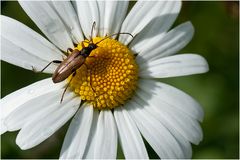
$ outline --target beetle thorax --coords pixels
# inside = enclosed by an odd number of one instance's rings
[[[98,47],[96,44],[92,43],[91,42],[88,46],[81,49],[81,55],[86,58],[90,55],[92,51]]]

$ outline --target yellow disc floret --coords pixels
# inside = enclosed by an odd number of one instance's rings
[[[133,94],[136,88],[137,84],[138,74],[138,70],[133,53],[124,45],[117,41],[113,39],[108,38],[97,44],[98,47],[92,51],[89,57],[87,57],[85,63],[77,70],[75,75],[70,83],[70,85],[74,92],[80,96],[82,100],[85,100],[93,104],[93,106],[99,109],[104,109],[106,108],[111,109],[121,105],[125,103]],[[104,38],[96,37],[92,40],[95,44]],[[79,51],[83,47],[81,43],[76,47]],[[84,46],[88,46],[88,43],[84,41]],[[71,76],[67,79],[70,80]]]

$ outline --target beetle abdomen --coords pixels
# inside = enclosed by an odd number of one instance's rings
[[[53,75],[52,74],[52,79],[54,83],[58,83],[66,79],[67,78],[74,72],[79,68],[81,67],[85,60],[85,57],[84,57],[80,55],[75,58],[69,58],[68,60],[68,58],[63,61],[58,67],[55,71]]]

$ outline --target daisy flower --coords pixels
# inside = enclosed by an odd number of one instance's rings
[[[98,47],[92,50],[90,56],[85,59],[84,64],[65,80],[56,84],[49,78],[42,80],[9,94],[1,99],[1,134],[7,131],[13,131],[20,130],[16,139],[17,145],[23,150],[31,148],[41,143],[49,137],[72,118],[69,128],[66,134],[60,155],[60,159],[89,158],[116,158],[118,141],[123,151],[125,158],[148,158],[148,154],[143,140],[147,141],[160,158],[190,158],[192,154],[191,143],[198,144],[202,139],[202,131],[199,124],[203,119],[203,111],[199,104],[190,96],[175,88],[166,84],[159,82],[159,78],[174,77],[208,72],[208,64],[204,58],[196,54],[184,54],[174,55],[190,41],[194,32],[191,22],[186,22],[170,30],[171,27],[180,11],[181,1],[137,1],[127,15],[129,1],[23,1],[19,1],[20,5],[28,15],[44,34],[48,40],[23,24],[9,17],[1,16],[2,29],[1,34],[1,59],[7,62],[29,70],[33,69],[40,71],[50,62],[54,60],[61,61],[66,58],[68,48],[80,50],[84,47],[88,46],[93,22],[97,22],[93,30],[92,40]],[[52,74],[56,70],[57,64],[52,64],[43,72]],[[133,37],[123,34],[116,35],[103,40],[108,35],[121,32],[130,33]],[[69,86],[63,97],[62,104],[60,102],[64,89]]]

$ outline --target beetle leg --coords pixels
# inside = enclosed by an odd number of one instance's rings
[[[89,56],[86,58],[97,58],[99,56],[95,55],[91,55],[93,56]]]
[[[94,88],[92,86],[92,82],[91,73],[91,69],[90,72],[90,82],[91,90],[92,88],[93,92],[96,92]],[[84,64],[87,69],[87,72],[89,70],[88,65],[87,67],[86,63],[83,63],[83,66]]]
[[[108,60],[109,59],[111,59],[106,57],[101,57],[97,55],[92,55],[94,56],[89,56],[86,58],[99,58],[97,57]]]
[[[93,92],[97,93],[96,92],[92,85],[92,78],[91,69],[90,71],[90,84],[91,88],[93,91]]]
[[[85,48],[84,41],[81,42],[82,48]]]
[[[94,56],[90,56],[86,57],[89,59],[90,58],[97,58],[99,56],[96,55],[92,55]],[[93,62],[91,61],[89,61],[90,66]]]
[[[73,50],[72,48],[68,48],[67,51],[68,55],[69,54],[74,51]]]
[[[65,60],[65,56],[63,54],[62,56],[62,60]]]
[[[32,65],[32,71],[38,73],[39,72],[43,72],[49,65],[53,63],[57,63],[58,64],[62,62],[63,61],[58,60],[54,60],[52,61],[45,66],[41,71],[37,71]]]
[[[83,40],[85,41],[81,41],[89,44],[90,43],[89,40]]]
[[[92,87],[92,82],[91,73],[91,69],[90,71],[90,85],[94,93],[95,92],[96,93],[95,89]]]
[[[50,64],[55,63],[59,64],[63,62],[59,60],[54,60],[51,62],[40,71],[41,72],[43,72]]]
[[[64,95],[71,82],[73,78],[76,74],[76,70],[73,70],[73,73],[71,78],[69,82],[64,90],[64,91],[61,98],[60,103],[62,103]]]
[[[32,65],[31,68],[32,66],[32,71],[36,73],[37,73],[37,71]]]
[[[99,58],[97,57],[104,59],[109,59],[111,58],[101,57],[97,55],[93,55],[91,56],[86,57],[89,58]]]
[[[78,44],[74,43],[73,42],[74,47],[77,47]]]

